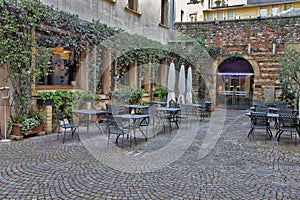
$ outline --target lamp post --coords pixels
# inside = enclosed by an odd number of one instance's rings
[[[6,131],[7,133],[6,126],[6,101],[9,97],[9,90],[10,88],[6,86],[2,86],[1,88],[0,86],[1,96],[3,100],[4,108],[4,139],[0,140],[2,142],[8,142],[12,140],[8,139],[7,138]]]

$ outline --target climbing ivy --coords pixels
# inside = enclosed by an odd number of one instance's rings
[[[48,61],[52,53],[48,48],[58,47],[62,46],[67,49],[74,51],[74,57],[78,62],[80,53],[84,52],[91,53],[89,57],[88,64],[89,79],[93,82],[92,87],[92,91],[97,85],[96,80],[98,80],[102,69],[102,49],[110,50],[116,64],[116,69],[120,75],[124,74],[129,64],[137,61],[138,65],[153,63],[156,71],[162,59],[168,58],[167,63],[176,56],[178,69],[183,61],[186,66],[190,65],[197,65],[203,67],[207,65],[206,56],[201,44],[195,45],[194,49],[190,52],[179,44],[168,44],[164,45],[159,42],[148,39],[142,35],[130,34],[121,30],[116,30],[95,20],[88,22],[79,19],[77,15],[58,10],[34,0],[0,0],[0,62],[0,66],[7,69],[8,73],[7,79],[10,79],[16,92],[15,96],[21,112],[26,113],[31,102],[31,85],[42,76],[47,76],[51,71],[51,63]],[[144,72],[148,70],[146,65],[141,70]],[[97,49],[93,51],[94,47],[98,45]]]
[[[282,66],[279,70],[279,79],[281,83],[282,93],[282,97],[284,101],[288,103],[294,105],[292,104],[297,105],[296,97],[300,95],[300,72],[299,68],[300,64],[300,53],[295,50],[287,50],[284,54],[284,55],[280,57],[279,61],[282,65]]]
[[[10,79],[15,90],[14,96],[19,109],[22,114],[28,112],[28,107],[31,103],[31,84],[42,76],[46,76],[51,72],[49,59],[51,54],[49,48],[62,45],[75,51],[77,60],[79,52],[91,50],[94,45],[99,44],[101,40],[112,35],[117,31],[102,24],[97,21],[88,22],[84,22],[74,15],[61,11],[56,10],[38,1],[28,0],[0,0],[0,39],[0,66],[6,69],[8,72],[7,80]]]

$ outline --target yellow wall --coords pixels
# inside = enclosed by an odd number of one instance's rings
[[[227,20],[227,15],[228,11],[233,11],[234,13],[235,18],[238,19],[257,18],[260,14],[259,15],[260,9],[260,7],[264,7],[267,8],[267,13],[268,17],[271,17],[272,11],[272,6],[276,6],[274,5],[268,5],[264,6],[256,6],[250,7],[232,8],[222,8],[204,11],[203,10],[204,15],[204,19],[208,20],[208,13],[213,13],[214,15],[214,19],[217,19],[217,12],[221,12],[225,13],[223,15]],[[279,12],[285,11],[284,10],[284,4],[277,4],[279,8]],[[295,8],[300,8],[300,2],[294,2],[296,3],[292,3],[294,9]]]

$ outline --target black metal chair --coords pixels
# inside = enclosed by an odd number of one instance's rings
[[[118,144],[118,140],[120,136],[123,136],[122,143],[122,148],[123,146],[124,136],[127,134],[129,134],[129,130],[124,128],[123,125],[122,119],[118,118],[114,118],[113,114],[111,113],[107,113],[106,117],[107,121],[108,137],[108,145],[109,143],[111,134],[116,135],[116,144]]]
[[[169,108],[178,108],[179,106],[179,105],[176,101],[172,100],[170,100],[169,103]]]
[[[191,104],[183,104],[180,111],[177,116],[179,122],[181,123],[181,121],[185,119],[186,121],[186,129],[187,127],[190,122],[192,115],[194,114],[193,109],[193,105]]]
[[[299,121],[298,116],[293,114],[287,113],[281,113],[279,114],[278,125],[278,130],[276,134],[277,140],[278,144],[279,143],[281,135],[284,133],[282,132],[291,132],[291,138],[294,132],[295,134],[295,146],[297,143],[297,132],[299,137],[300,137],[299,126]]]
[[[266,139],[267,139],[271,140],[272,134],[271,130],[270,129],[270,124],[268,120],[267,113],[263,112],[251,112],[250,116],[251,122],[251,129],[248,134],[248,138],[249,138],[251,142],[251,136],[254,137],[255,130],[258,129],[265,130],[266,135]]]
[[[201,101],[197,101],[198,106],[196,110],[196,115],[202,119],[206,117],[210,117],[211,113],[209,109],[209,104],[206,103],[205,100],[199,100]]]
[[[255,112],[261,112],[268,113],[269,112],[269,108],[267,106],[259,105],[255,107]]]
[[[72,133],[72,139],[77,129],[78,139],[79,141],[79,136],[78,131],[79,133],[78,129],[79,125],[74,123],[74,121],[72,117],[67,115],[61,114],[63,113],[59,110],[56,110],[56,116],[58,123],[59,130],[58,131],[58,138],[59,140],[59,135],[62,130],[64,134],[63,137],[63,144],[65,141],[65,137],[66,133]]]
[[[153,126],[154,138],[156,134],[156,131],[157,133],[159,127],[163,128],[163,131],[165,131],[165,123],[169,123],[169,119],[168,118],[169,116],[170,115],[164,112],[159,112],[155,106],[152,106],[149,111],[151,112],[149,112],[150,116],[151,121],[152,119]]]

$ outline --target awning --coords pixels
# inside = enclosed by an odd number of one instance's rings
[[[219,76],[251,76],[255,74],[253,73],[234,73],[230,72],[228,73],[218,73]]]
[[[253,71],[252,67],[250,63],[244,59],[240,58],[242,59],[240,59],[233,61],[229,59],[226,60],[221,63],[218,69],[218,74],[221,75],[227,75],[244,76],[253,75]]]

